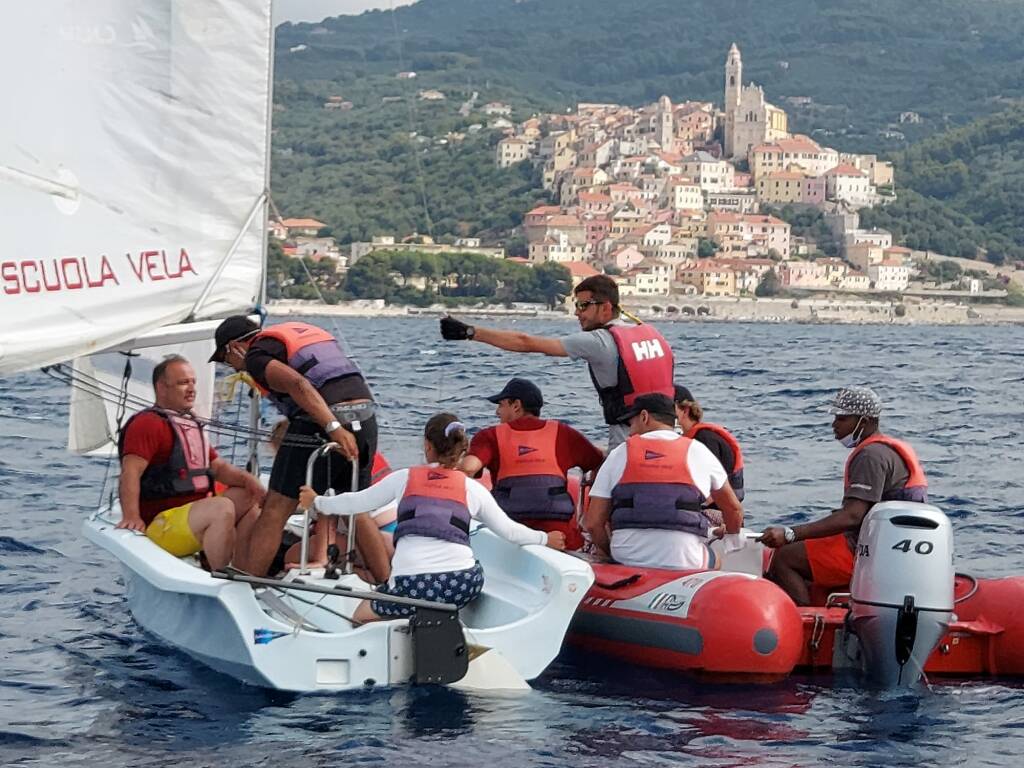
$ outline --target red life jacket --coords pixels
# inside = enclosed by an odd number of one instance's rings
[[[123,458],[125,437],[131,422],[141,414],[149,412],[157,414],[170,425],[173,437],[173,444],[167,463],[158,465],[148,464],[140,479],[140,500],[157,500],[212,492],[213,480],[209,461],[210,445],[201,423],[191,415],[151,406],[132,416],[121,430],[118,446],[119,457]]]
[[[375,453],[371,469],[371,485],[375,484],[391,473],[392,469],[389,463],[382,453],[378,452]]]
[[[927,503],[927,480],[922,467],[913,448],[907,443],[884,434],[877,433],[865,439],[852,450],[846,462],[844,473],[844,488],[849,486],[849,469],[855,456],[867,446],[876,443],[881,443],[891,448],[895,451],[906,466],[909,477],[903,488],[895,491],[883,492],[882,501],[899,500]]]
[[[318,391],[329,381],[349,375],[361,374],[360,369],[345,353],[335,338],[328,332],[314,325],[301,322],[286,322],[261,331],[253,338],[254,342],[264,338],[274,339],[284,344],[287,364],[308,380]],[[261,388],[262,393],[270,399],[284,415],[290,418],[302,411],[289,397],[280,393],[268,392]]]
[[[499,505],[512,519],[539,519],[570,520],[574,513],[574,505],[566,486],[566,476],[557,460],[557,441],[559,426],[557,421],[547,420],[539,430],[515,430],[507,424],[499,424],[496,428],[499,466],[492,493]]]
[[[730,484],[734,491],[738,500],[742,501],[744,497],[744,476],[743,472],[744,464],[742,452],[738,442],[730,432],[720,425],[704,422],[699,422],[686,432],[685,436],[692,439],[702,430],[709,430],[722,438],[728,445],[734,456],[734,463],[732,467],[725,467]]]
[[[708,520],[701,510],[705,497],[694,482],[688,466],[688,455],[691,439],[683,436],[673,440],[663,440],[634,435],[626,440],[626,463],[622,476],[612,492],[611,526],[613,530],[628,528],[677,530],[707,536]]]
[[[405,491],[399,503],[394,540],[396,544],[403,535],[419,535],[469,546],[469,531],[471,516],[467,502],[467,478],[461,471],[430,466],[410,467]]]
[[[606,424],[617,424],[623,412],[641,394],[660,393],[672,398],[674,394],[674,361],[671,348],[666,339],[649,324],[633,325],[610,325],[605,327],[611,334],[618,352],[618,365],[617,380],[614,386],[601,388],[598,384],[591,367],[590,374],[601,401]]]

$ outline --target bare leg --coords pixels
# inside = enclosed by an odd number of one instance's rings
[[[235,511],[235,550],[240,553],[248,551],[253,527],[260,514],[260,507],[255,502],[252,495],[240,487],[230,487],[221,496],[229,499],[233,502]]]
[[[309,537],[307,557],[307,567],[316,568],[325,566],[327,562],[327,547],[326,538],[320,534],[317,526]],[[301,542],[297,542],[288,548],[284,558],[286,570],[300,567],[301,553]],[[325,518],[319,518],[318,523]]]
[[[298,503],[297,499],[290,498],[275,491],[269,491],[266,496],[261,513],[254,523],[246,551],[240,551],[234,560],[238,567],[254,575],[262,576],[266,574],[281,543],[282,532],[289,516],[295,511]]]
[[[805,546],[802,542],[798,542],[785,545],[775,552],[766,577],[780,586],[794,601],[798,606],[805,606],[810,604],[810,596],[808,584],[812,577]]]
[[[353,615],[352,620],[357,624],[364,624],[370,622],[383,620],[383,618],[374,612],[371,607],[370,601],[364,600],[358,605],[356,610]]]
[[[211,497],[194,502],[189,510],[188,523],[197,540],[201,543],[211,569],[215,570],[225,567],[231,560],[235,544],[234,508],[230,500],[222,497]]]

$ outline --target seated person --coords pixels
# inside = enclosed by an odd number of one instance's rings
[[[398,522],[394,536],[395,550],[389,582],[377,588],[379,593],[454,604],[461,608],[481,593],[485,575],[469,544],[470,520],[477,517],[499,536],[519,545],[536,544],[564,550],[565,536],[559,532],[545,533],[528,528],[509,519],[483,486],[456,469],[468,445],[464,426],[452,414],[442,413],[431,417],[425,426],[424,453],[428,464],[395,471],[377,484],[362,491],[335,496],[317,496],[311,487],[305,486],[300,490],[300,503],[328,515],[366,512],[398,500]],[[361,602],[352,619],[358,623],[410,616],[413,608],[386,601],[375,600]]]
[[[566,487],[567,471],[576,466],[585,472],[596,470],[603,460],[603,453],[579,432],[564,423],[540,418],[543,401],[541,390],[527,379],[512,378],[501,392],[486,399],[497,405],[496,414],[500,424],[482,430],[474,436],[461,466],[462,471],[475,478],[484,467],[490,471],[495,499],[508,516],[528,527],[543,531],[560,531],[566,535],[566,549],[579,549],[584,542],[575,513],[575,507]]]
[[[705,445],[719,461],[726,470],[730,484],[738,500],[744,501],[744,461],[742,451],[736,438],[726,429],[720,425],[703,421],[703,409],[687,387],[675,384],[675,412],[682,434]],[[721,524],[722,520],[721,514],[715,507],[713,500],[708,499],[706,513],[715,525]]]
[[[909,444],[880,432],[879,424],[882,407],[881,398],[868,387],[853,386],[839,390],[831,405],[833,437],[851,451],[845,464],[842,505],[821,519],[795,526],[769,526],[759,538],[765,545],[776,549],[766,576],[785,590],[797,605],[810,605],[812,583],[825,590],[845,588],[852,578],[857,540],[864,517],[877,502],[895,500],[927,503],[927,479],[915,452]]]
[[[116,527],[142,531],[159,546],[179,558],[203,551],[210,568],[216,570],[228,566],[237,545],[243,545],[259,513],[257,506],[266,492],[255,477],[219,458],[207,439],[202,425],[191,413],[196,395],[194,370],[185,358],[176,355],[165,358],[153,371],[155,405],[134,415],[123,427],[118,445],[121,468],[119,492],[123,518]],[[213,496],[214,480],[229,487],[221,495]]]
[[[712,569],[720,567],[707,544],[709,525],[703,506],[709,494],[723,513],[726,533],[739,534],[743,518],[742,508],[728,482],[724,468],[704,445],[674,432],[675,415],[673,399],[660,394],[645,394],[636,398],[623,417],[629,424],[630,438],[612,450],[598,472],[591,490],[586,526],[598,551],[625,565],[678,569]]]

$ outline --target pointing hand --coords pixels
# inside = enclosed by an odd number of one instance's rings
[[[466,340],[472,337],[474,330],[473,326],[467,324],[448,315],[440,319],[440,328],[442,337],[446,340]]]

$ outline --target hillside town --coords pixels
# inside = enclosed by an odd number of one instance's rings
[[[527,161],[542,167],[544,188],[558,204],[537,206],[525,214],[523,224],[530,263],[563,262],[575,273],[590,269],[616,274],[623,295],[648,296],[679,294],[734,296],[753,294],[770,270],[780,288],[833,289],[855,292],[899,292],[905,290],[916,270],[909,249],[894,246],[890,232],[860,229],[857,210],[894,200],[893,166],[870,154],[845,153],[821,145],[808,136],[789,132],[786,111],[766,101],[762,87],[744,83],[741,51],[733,44],[726,58],[723,110],[708,102],[674,103],[666,96],[640,109],[614,104],[580,103],[574,113],[537,115],[514,126],[497,144],[496,162],[500,168]],[[783,206],[820,210],[840,250],[837,255],[825,257],[812,239],[793,237],[790,224],[765,210]]]
[[[810,298],[846,294],[851,301],[890,300],[898,296],[966,303],[1002,301],[1010,278],[968,264],[952,269],[937,268],[944,256],[897,246],[890,231],[861,227],[860,211],[896,200],[893,166],[875,155],[840,152],[803,134],[790,132],[787,111],[767,101],[762,86],[743,82],[743,61],[734,43],[725,60],[723,106],[693,100],[674,104],[667,95],[641,108],[607,103],[581,103],[566,113],[535,114],[516,124],[511,106],[495,100],[477,107],[478,91],[459,107],[460,115],[483,114],[487,129],[497,136],[494,161],[499,168],[532,163],[549,201],[524,212],[516,236],[504,243],[468,236],[378,233],[368,241],[339,245],[324,222],[308,217],[276,219],[268,227],[285,256],[332,262],[339,286],[350,268],[370,253],[472,254],[534,266],[555,261],[566,268],[574,284],[595,273],[615,275],[622,296],[658,301],[660,297],[719,299],[796,294]],[[423,89],[417,99],[441,103],[447,98],[441,91]],[[408,277],[392,270],[395,285],[410,285]],[[399,79],[414,79],[414,72],[399,72]],[[787,97],[788,104],[800,105],[802,97]],[[437,142],[456,142],[452,133]]]

